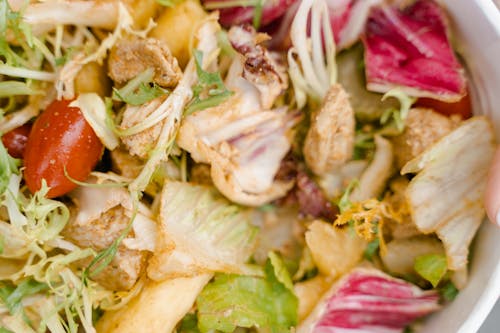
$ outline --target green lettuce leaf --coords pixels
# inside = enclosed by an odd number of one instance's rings
[[[351,208],[352,204],[351,200],[349,199],[351,194],[355,188],[359,185],[359,181],[357,179],[353,179],[349,184],[340,198],[338,202],[338,206],[341,213],[345,212]]]
[[[8,308],[10,313],[13,314],[17,312],[21,307],[21,302],[24,297],[35,294],[48,289],[48,286],[46,284],[38,282],[32,279],[27,279],[22,282],[16,287],[6,284],[2,282],[0,285],[0,299],[4,305]]]
[[[194,50],[194,55],[198,79],[198,83],[193,88],[193,98],[185,110],[185,115],[188,115],[194,112],[218,105],[233,95],[233,92],[228,90],[225,86],[219,72],[215,72],[213,73],[204,71],[202,67],[203,61],[203,53],[198,50]],[[206,97],[202,98],[205,93]]]
[[[443,300],[449,302],[453,301],[457,295],[458,295],[459,291],[454,284],[450,281],[447,283],[439,289],[439,292]]]
[[[7,188],[9,184],[10,180],[12,174],[19,174],[18,168],[20,165],[20,160],[13,158],[8,154],[7,150],[3,144],[0,139],[0,195],[4,193]]]
[[[282,259],[279,255],[274,252],[270,252],[269,255],[269,260],[273,269],[273,273],[277,280],[293,293],[293,283],[289,273]]]
[[[374,240],[368,243],[364,252],[364,256],[367,260],[372,261],[374,256],[376,255],[380,247],[380,240],[379,238],[375,238]]]
[[[414,268],[417,273],[432,284],[435,288],[447,272],[447,261],[446,256],[437,254],[427,254],[425,255],[418,256],[415,260]]]
[[[141,105],[163,95],[164,95],[170,92],[162,88],[152,81],[153,80],[154,70],[153,68],[148,68],[127,83],[126,85],[119,89],[113,88],[113,100],[122,101],[130,105],[136,106]]]
[[[197,324],[198,323],[196,314],[192,313],[188,313],[182,320],[177,329],[177,333],[200,333]]]
[[[155,83],[140,83],[136,91],[131,92],[123,96],[118,89],[114,89],[114,93],[116,94],[117,98],[121,100],[130,105],[136,106],[141,105],[152,100],[156,98],[164,95],[168,93],[168,91],[162,88]]]
[[[266,328],[275,333],[289,332],[290,328],[297,324],[298,299],[288,285],[292,281],[281,260],[277,255],[271,255],[265,266],[265,275],[261,277],[230,274],[221,274],[216,276],[214,280],[205,287],[198,297],[196,302],[198,310],[198,327],[202,333],[218,330],[222,332],[233,332],[236,327],[253,327]]]
[[[196,185],[184,182],[166,181],[162,193],[160,211],[160,234],[159,241],[166,244],[156,244],[157,248],[163,246],[168,247],[170,242],[175,243],[175,249],[171,251],[158,251],[153,257],[148,268],[148,276],[157,281],[181,275],[189,276],[196,272],[213,272],[236,273],[241,274],[246,272],[246,262],[255,249],[257,238],[258,229],[251,224],[251,217],[248,210],[230,203],[211,187]]]

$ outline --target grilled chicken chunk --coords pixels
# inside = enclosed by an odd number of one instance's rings
[[[176,59],[165,44],[154,38],[132,38],[130,39],[124,39],[117,43],[115,47],[111,49],[108,62],[109,71],[109,75],[116,83],[124,83],[135,77],[142,72],[149,68],[154,68],[154,82],[163,87],[174,87],[179,81],[182,76],[182,73]]]
[[[442,115],[430,109],[420,108],[414,108],[410,110],[405,121],[405,129],[402,134],[393,139],[395,150],[395,157],[398,168],[402,168],[406,163],[417,156],[441,138],[452,131],[457,126],[457,121],[453,119]]]
[[[77,246],[85,248],[89,247],[98,252],[108,248],[122,233],[127,227],[133,214],[133,204],[128,192],[122,188],[110,187],[102,188],[80,187],[70,194],[75,206],[72,217],[63,231],[63,236]],[[134,219],[131,231],[119,246],[115,257],[104,269],[93,278],[105,287],[111,290],[128,290],[133,287],[145,268],[145,263],[148,251],[153,251],[156,237],[156,225],[148,209],[141,205]],[[86,267],[89,263],[89,259],[78,264]]]
[[[304,146],[304,154],[305,160],[309,168],[316,174],[321,176],[334,170],[349,160],[352,156],[354,146],[355,126],[354,112],[349,102],[348,95],[340,84],[335,84],[330,89],[326,96],[320,109],[313,113],[311,121],[311,125],[307,134]]]

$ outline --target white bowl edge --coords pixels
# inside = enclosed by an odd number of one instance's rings
[[[491,0],[442,0],[450,15],[456,36],[459,42],[463,47],[459,51],[466,59],[473,81],[476,86],[472,94],[474,108],[477,113],[489,116],[495,128],[496,138],[500,140],[500,12]],[[479,329],[500,296],[500,228],[485,220],[474,242],[472,252],[469,283],[460,293],[455,300],[440,312],[430,317],[425,323],[421,331],[427,333],[474,333]]]

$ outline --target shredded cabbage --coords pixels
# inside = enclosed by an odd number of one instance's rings
[[[2,326],[15,332],[44,331],[47,327],[51,332],[78,333],[81,326],[85,332],[96,332],[93,327],[92,312],[96,306],[115,307],[127,300],[128,293],[117,295],[70,268],[75,261],[96,256],[92,249],[81,249],[61,238],[60,233],[69,219],[69,209],[63,202],[45,198],[49,189],[44,180],[40,190],[33,195],[26,195],[20,187],[21,176],[14,159],[7,156],[5,149],[1,145],[0,155],[9,162],[4,164],[4,177],[10,174],[7,187],[0,197],[0,206],[5,207],[11,223],[0,221],[0,233],[3,245],[0,252],[1,276],[2,280],[12,283],[11,289],[0,288],[5,295],[0,297],[0,314],[10,312],[8,316],[0,315]],[[25,311],[35,315],[38,319],[29,325],[20,319]],[[67,254],[65,249],[71,249]]]

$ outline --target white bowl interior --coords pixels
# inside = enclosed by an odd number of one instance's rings
[[[491,0],[442,0],[450,15],[455,38],[460,46],[460,53],[465,57],[475,88],[472,94],[475,113],[487,115],[493,121],[497,137],[500,141],[500,12]],[[423,326],[421,332],[432,333],[473,333],[477,331],[500,296],[500,228],[489,222],[485,221],[479,230],[471,251],[469,282],[465,289],[461,291],[455,300],[441,311],[428,319]]]

